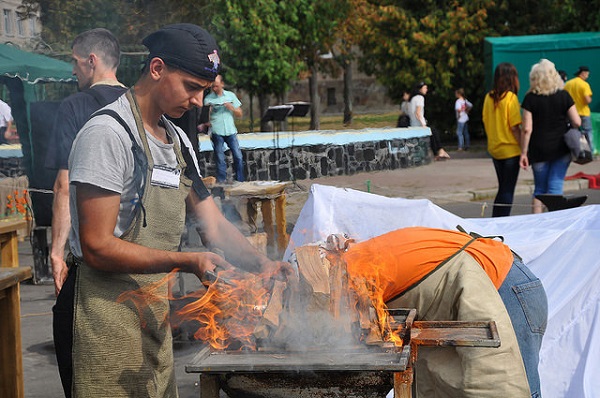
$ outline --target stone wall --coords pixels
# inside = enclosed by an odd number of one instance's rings
[[[319,178],[327,176],[348,175],[364,172],[412,167],[423,165],[431,162],[431,153],[429,149],[429,136],[412,138],[350,143],[339,145],[319,145],[276,148],[243,149],[246,180],[251,181],[264,181],[271,180],[288,181]],[[216,173],[212,157],[212,151],[204,151],[200,153],[199,164],[200,170],[203,176],[214,176]],[[225,154],[228,164],[228,176],[231,176],[232,159],[229,150]]]
[[[0,173],[1,173],[0,177],[17,177],[25,174],[25,165],[22,157],[13,157],[1,158],[0,156]]]

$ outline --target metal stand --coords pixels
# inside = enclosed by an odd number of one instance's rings
[[[279,143],[279,137],[280,129],[278,125],[276,128],[276,122],[281,122],[285,120],[289,114],[293,109],[293,105],[280,105],[274,106],[268,108],[265,114],[262,118],[263,121],[273,121],[273,130],[274,134],[273,141],[274,148],[276,152],[276,157],[277,179],[279,179],[280,148]]]

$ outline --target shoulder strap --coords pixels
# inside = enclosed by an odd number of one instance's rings
[[[138,185],[138,195],[139,199],[138,203],[143,213],[143,226],[146,227],[146,211],[143,205],[142,200],[146,178],[148,161],[142,147],[137,142],[130,128],[120,115],[115,111],[111,109],[101,109],[93,114],[90,119],[96,116],[103,115],[109,116],[116,120],[124,129],[127,133],[132,143],[131,149],[134,157],[134,175],[140,174],[141,178],[141,184]]]
[[[180,146],[184,160],[186,163],[186,168],[183,174],[192,181],[192,187],[201,200],[202,199],[210,195],[196,168],[191,152],[191,148],[186,145],[178,130],[171,121],[164,117],[162,118],[164,123],[169,123],[171,128],[178,136],[181,144]]]
[[[489,239],[493,239],[497,238],[501,240],[501,242],[504,242],[504,237],[500,235],[484,236],[479,234],[475,232],[467,232],[462,226],[458,225],[456,227],[459,231],[469,235],[476,239],[482,238]]]

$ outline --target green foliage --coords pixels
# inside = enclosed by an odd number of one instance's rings
[[[269,0],[258,0],[250,2],[243,0],[222,0],[214,3],[214,10],[212,26],[221,48],[224,71],[228,81],[247,91],[252,95],[271,94],[282,94],[288,89],[291,81],[297,77],[300,67],[298,50],[286,44],[295,39],[298,33],[294,26],[286,23],[293,11],[286,2],[276,2]]]
[[[365,18],[364,34],[360,42],[364,56],[359,63],[365,72],[375,75],[388,89],[389,95],[400,103],[403,90],[409,90],[416,82],[424,80],[430,85],[430,92],[427,99],[426,113],[430,121],[452,123],[453,113],[454,90],[462,86],[468,94],[479,92],[483,86],[483,61],[482,46],[483,38],[490,34],[486,24],[487,12],[485,7],[494,3],[490,0],[473,2],[441,2],[430,1],[420,2],[417,8],[412,1],[400,2],[396,5],[371,5]]]
[[[293,80],[307,77],[313,65],[331,76],[339,72],[339,66],[356,56],[352,46],[360,45],[360,65],[362,70],[375,76],[388,90],[389,95],[399,103],[402,92],[421,79],[427,81],[431,89],[427,99],[426,113],[429,120],[442,130],[454,129],[454,89],[462,86],[475,107],[471,115],[475,129],[484,93],[483,38],[490,36],[522,35],[600,30],[600,10],[596,1],[582,0],[289,0],[42,0],[22,0],[21,17],[40,11],[43,27],[42,38],[56,51],[69,53],[71,40],[80,32],[95,27],[106,27],[115,33],[124,48],[140,44],[143,37],[160,26],[175,22],[191,22],[205,27],[219,38],[227,81],[247,91],[252,95],[283,94]],[[331,51],[337,56],[334,60],[324,60],[319,56]]]
[[[389,95],[399,103],[403,90],[410,89],[415,82],[425,80],[430,86],[426,109],[427,119],[442,130],[452,130],[455,122],[453,108],[455,88],[464,87],[467,97],[476,105],[473,114],[476,123],[485,92],[484,77],[483,41],[485,37],[496,36],[594,31],[600,29],[600,10],[587,0],[466,0],[461,1],[427,0],[416,1],[410,0],[351,0],[363,5],[362,34],[358,39],[363,55],[360,61],[361,70],[373,75],[388,88]]]

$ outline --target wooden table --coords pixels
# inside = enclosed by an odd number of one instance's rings
[[[257,227],[256,223],[258,214],[257,205],[260,204],[260,208],[263,220],[263,228],[267,236],[267,244],[272,247],[276,244],[278,254],[282,255],[287,246],[289,237],[286,228],[286,200],[285,189],[293,183],[289,182],[269,181],[252,181],[223,186],[223,190],[226,198],[238,197],[239,198],[244,198],[248,200],[246,208],[248,219],[251,227],[256,231]],[[273,222],[273,206],[275,209],[275,222]]]
[[[31,267],[0,267],[0,312],[1,316],[0,327],[0,381],[0,397],[7,397],[24,398],[24,393],[20,317],[20,294],[19,283],[32,277]]]
[[[27,228],[27,221],[23,219],[13,219],[7,220],[0,220],[0,267],[18,267],[18,230]]]

